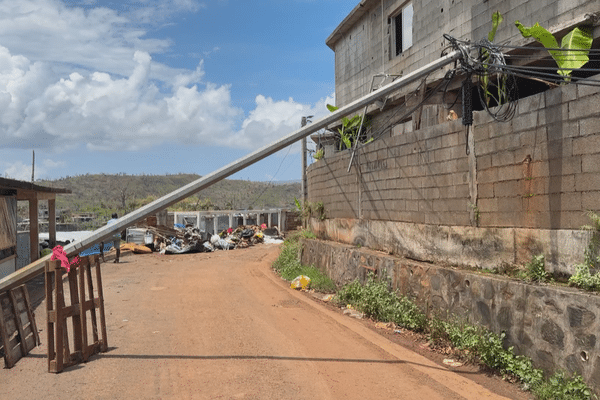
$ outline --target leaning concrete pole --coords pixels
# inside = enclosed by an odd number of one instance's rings
[[[419,80],[424,76],[459,59],[461,54],[458,50],[453,52],[361,98],[310,124],[305,126],[285,137],[229,164],[128,214],[118,219],[115,223],[99,228],[88,236],[80,241],[67,245],[64,249],[68,256],[72,257],[84,250],[106,239],[139,221],[162,210],[267,157],[309,135],[328,126],[344,117],[357,111],[381,98],[390,94],[404,86]],[[31,264],[0,280],[0,293],[30,280],[44,271],[44,263],[51,256],[47,256]]]

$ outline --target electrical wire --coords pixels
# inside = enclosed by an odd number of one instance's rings
[[[376,132],[370,135],[373,140],[379,139],[398,123],[409,116],[428,101],[435,94],[442,91],[442,102],[447,109],[454,107],[461,95],[457,94],[449,107],[446,98],[450,85],[456,78],[471,74],[477,77],[481,84],[487,83],[486,89],[477,90],[481,103],[486,111],[497,121],[506,122],[513,118],[516,112],[519,97],[516,77],[539,80],[550,85],[557,85],[565,82],[565,76],[558,73],[558,71],[577,71],[585,73],[600,73],[598,68],[566,68],[510,65],[506,60],[537,61],[545,59],[550,59],[551,55],[543,58],[525,54],[505,54],[505,49],[530,51],[546,50],[568,53],[563,59],[569,61],[581,60],[581,57],[572,53],[583,52],[592,56],[600,56],[600,49],[547,49],[543,47],[512,46],[505,44],[495,44],[487,40],[482,40],[474,43],[454,38],[448,34],[443,36],[450,44],[442,51],[442,55],[449,50],[455,50],[461,52],[461,57],[455,63],[454,68],[448,71],[436,87],[430,90],[416,106],[407,109],[407,104],[410,98],[418,95],[421,85],[410,96],[406,96],[403,102],[395,107],[395,111],[384,120]],[[588,78],[569,76],[569,83],[593,86],[600,86],[600,80]],[[366,144],[358,142],[357,150]]]
[[[266,191],[266,190],[270,188],[270,185],[275,177],[277,176],[277,174],[281,168],[282,165],[286,158],[289,154],[291,150],[292,146],[291,144],[289,147],[288,145],[288,150],[285,156],[284,156],[275,173],[271,178],[269,182],[267,183],[265,187],[248,207],[248,209],[249,209],[254,206],[254,205]]]

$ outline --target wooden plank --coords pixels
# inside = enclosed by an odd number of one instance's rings
[[[8,299],[8,294],[9,293],[5,292],[0,294],[0,335],[1,343],[4,353],[4,359],[6,368],[11,368],[12,364],[12,355],[10,343],[10,337],[9,330],[5,321],[5,314],[4,309],[5,299]]]
[[[79,263],[78,272],[79,276],[80,314],[81,329],[82,349],[82,357],[84,362],[88,362],[87,361],[90,355],[88,348],[87,316],[86,311],[89,307],[86,300],[85,279],[85,272],[86,268],[89,268],[89,261],[88,257],[81,257]]]
[[[33,332],[33,335],[35,340],[36,346],[41,344],[38,331],[37,329],[37,325],[35,319],[35,315],[32,308],[31,303],[26,286],[22,286],[24,287],[24,291],[23,292],[25,297],[26,307],[29,318],[31,328]]]
[[[102,338],[101,351],[104,352],[108,351],[107,335],[104,306],[103,291],[101,275],[101,271],[99,259],[98,255],[94,255],[94,261],[96,273],[97,281],[98,299],[100,303],[99,307],[100,313],[100,322],[101,326]]]
[[[29,200],[29,209],[30,231],[30,247],[30,263],[39,259],[39,246],[38,207],[38,202],[37,198]]]
[[[83,354],[82,341],[81,312],[79,302],[79,298],[77,276],[78,276],[76,268],[72,268],[68,274],[69,287],[71,306],[75,312],[71,317],[73,336],[74,350],[80,360]]]
[[[47,325],[46,330],[47,334],[48,362],[48,372],[56,372],[56,362],[54,361],[56,358],[54,335],[54,327],[57,322],[57,318],[58,316],[53,306],[54,302],[52,296],[52,278],[55,274],[51,270],[50,261],[45,261],[45,286],[47,318]]]
[[[88,261],[85,271],[87,277],[88,291],[90,299],[94,299],[93,278],[92,280],[91,267],[92,267],[89,256]],[[97,321],[95,310],[95,308],[90,308],[91,312],[92,331],[93,339],[93,343],[97,343],[99,341]]]
[[[18,332],[21,339],[20,343],[21,349],[23,355],[27,354],[28,352],[24,338],[26,337],[19,315],[20,315],[17,305],[17,298],[14,289],[9,292],[11,299],[11,304],[15,320],[15,324]]]
[[[54,261],[49,264],[54,267],[54,305],[56,312],[56,321],[54,324],[54,337],[56,341],[55,350],[55,372],[60,372],[63,370],[64,360],[64,341],[63,330],[64,320],[62,312],[64,305],[64,300],[62,282],[62,272],[59,261]]]

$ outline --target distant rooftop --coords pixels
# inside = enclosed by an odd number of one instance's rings
[[[0,195],[17,195],[18,200],[29,198],[28,194],[34,193],[55,194],[68,194],[72,193],[71,190],[63,188],[53,188],[37,185],[31,182],[17,180],[5,178],[0,178]]]

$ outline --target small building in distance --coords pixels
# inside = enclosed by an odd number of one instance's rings
[[[18,269],[38,259],[39,255],[38,245],[39,241],[38,219],[39,215],[39,201],[47,201],[50,243],[52,247],[56,242],[56,194],[71,194],[70,190],[59,188],[50,188],[38,185],[33,183],[5,178],[0,178],[0,279],[14,272]],[[29,201],[29,232],[17,232],[17,201]]]

